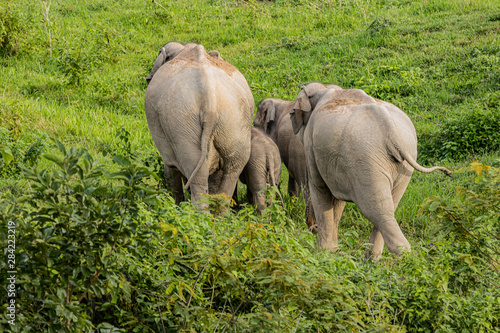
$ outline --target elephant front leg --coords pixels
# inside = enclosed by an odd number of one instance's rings
[[[308,180],[306,179],[305,193],[306,207],[305,216],[306,214],[306,223],[308,228],[311,232],[316,233],[318,232],[317,225],[316,216],[315,218],[314,210],[311,199],[310,191],[309,189]]]

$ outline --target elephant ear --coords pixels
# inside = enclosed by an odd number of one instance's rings
[[[312,107],[307,94],[305,86],[303,86],[295,101],[290,114],[291,119],[294,132],[294,134],[297,134],[302,126],[306,125],[304,121],[306,114],[312,112]]]
[[[158,69],[167,61],[167,57],[165,49],[165,44],[160,51],[154,63],[153,69],[146,79],[148,86],[152,78]]]
[[[159,52],[158,56],[155,61],[153,68],[151,72],[146,79],[148,85],[153,77],[160,67],[173,58],[179,54],[184,47],[182,44],[175,42],[169,42],[162,47]]]
[[[267,109],[265,122],[264,125],[264,132],[268,133],[267,132],[267,130],[270,124],[270,123],[275,121],[276,111],[276,109],[274,103],[271,101],[268,105]]]
[[[221,59],[223,58],[221,57],[219,52],[215,50],[212,50],[207,53],[212,57],[218,58]]]

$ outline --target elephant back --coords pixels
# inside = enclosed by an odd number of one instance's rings
[[[357,89],[352,89],[338,90],[330,89],[324,96],[321,101],[316,107],[317,110],[324,110],[342,112],[345,108],[342,106],[348,106],[370,104],[375,104],[377,103],[375,99],[367,94],[363,90]]]

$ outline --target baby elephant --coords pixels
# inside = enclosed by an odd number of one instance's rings
[[[250,158],[239,178],[241,182],[247,185],[247,198],[250,204],[256,204],[259,215],[271,202],[266,205],[266,194],[267,184],[278,188],[281,174],[281,162],[280,153],[274,141],[264,133],[256,128],[252,128],[251,133],[251,151]]]

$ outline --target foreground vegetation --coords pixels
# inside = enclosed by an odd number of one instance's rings
[[[413,2],[403,0],[305,1],[121,1],[55,1],[37,2],[22,0],[0,3],[0,212],[2,249],[7,249],[9,222],[16,226],[16,325],[8,325],[6,289],[0,291],[3,303],[0,332],[84,332],[267,331],[271,332],[390,331],[450,331],[488,332],[500,330],[499,262],[500,258],[499,184],[500,82],[499,4],[492,0],[478,2],[434,0]],[[170,40],[197,42],[217,50],[246,76],[257,102],[268,96],[293,100],[301,84],[316,80],[362,90],[395,104],[410,115],[419,133],[419,161],[424,164],[439,163],[456,171],[451,179],[438,174],[415,174],[395,216],[412,245],[412,252],[396,260],[386,253],[379,264],[362,260],[371,225],[353,205],[347,205],[340,228],[340,252],[333,254],[316,249],[315,236],[307,231],[303,219],[304,202],[284,195],[283,205],[274,205],[259,217],[250,206],[226,215],[218,213],[226,203],[226,198],[206,196],[215,214],[199,213],[187,202],[177,207],[162,185],[160,160],[149,135],[143,111],[144,82],[161,45]],[[7,263],[1,263],[0,281],[7,281]],[[286,174],[282,175],[281,191],[286,194]]]

